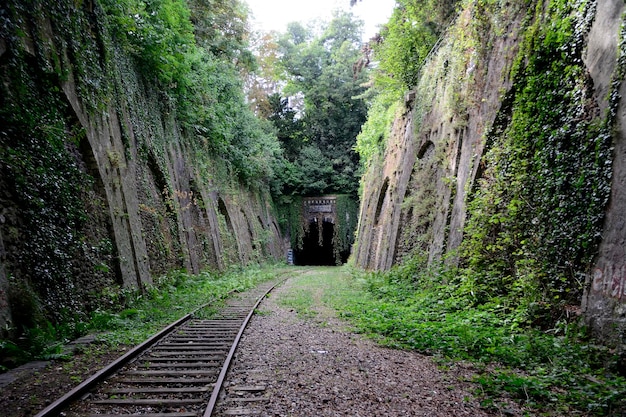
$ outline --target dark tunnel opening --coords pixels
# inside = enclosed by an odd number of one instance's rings
[[[337,265],[337,261],[335,258],[335,251],[333,246],[334,224],[328,221],[321,222],[321,236],[319,231],[320,223],[314,221],[309,224],[308,230],[303,239],[302,249],[298,250],[294,250],[294,264],[302,266],[322,266]],[[341,264],[346,263],[349,253],[341,252],[339,262]]]

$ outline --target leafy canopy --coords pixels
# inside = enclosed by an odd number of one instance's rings
[[[247,104],[243,91],[242,74],[255,69],[255,61],[248,48],[249,32],[247,20],[248,8],[241,0],[100,0],[106,14],[112,35],[135,59],[146,81],[156,83],[165,97],[164,104],[168,112],[174,110],[191,138],[191,144],[201,161],[206,162],[206,155],[215,155],[246,185],[267,185],[272,179],[275,163],[281,152],[271,127],[265,122],[255,117]]]
[[[279,35],[277,42],[285,87],[278,95],[270,97],[270,119],[278,130],[278,137],[285,151],[285,155],[291,167],[301,172],[296,177],[289,170],[281,195],[318,195],[332,193],[356,195],[358,184],[358,156],[353,150],[357,135],[365,119],[367,109],[365,101],[359,97],[365,90],[366,72],[354,74],[353,66],[359,60],[361,46],[360,37],[362,22],[356,20],[351,13],[335,12],[333,20],[324,26],[317,36],[313,30],[298,23],[289,24],[286,34]],[[297,177],[302,178],[303,182],[292,182]]]

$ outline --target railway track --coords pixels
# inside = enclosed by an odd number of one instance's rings
[[[255,309],[263,298],[276,286],[277,281],[262,284],[252,290],[233,295],[218,312],[207,319],[197,318],[199,310],[182,318],[103,369],[39,413],[34,417],[71,416],[101,417],[125,415],[138,415],[150,417],[210,417],[213,413],[224,379],[240,338]]]

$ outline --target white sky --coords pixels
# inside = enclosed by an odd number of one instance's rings
[[[266,31],[274,30],[280,32],[285,32],[288,23],[296,21],[305,23],[315,19],[330,21],[333,10],[340,9],[350,11],[365,22],[363,40],[367,40],[377,33],[380,25],[387,23],[395,4],[395,0],[361,0],[354,7],[350,8],[350,0],[245,0],[252,10],[254,28]]]

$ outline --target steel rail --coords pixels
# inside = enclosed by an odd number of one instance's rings
[[[109,364],[78,385],[34,416],[35,417],[55,417],[72,402],[84,395],[95,386],[119,370],[152,346],[172,332],[175,328],[188,321],[200,310],[207,307],[216,301],[215,299],[202,305],[169,325]],[[232,290],[227,293],[228,297],[236,290]]]
[[[192,319],[202,309],[207,307],[217,300],[212,300],[197,308],[169,325],[109,364],[78,385],[34,416],[35,417],[56,417],[72,403],[76,401],[89,392],[96,386],[106,380],[163,339],[169,336],[173,331]],[[259,296],[248,312],[240,327],[226,358],[213,389],[212,395],[202,417],[211,417],[231,362],[244,331],[259,304],[276,286],[285,281],[284,279],[273,284]],[[232,295],[237,290],[231,290],[225,298]]]
[[[243,322],[227,356],[214,387],[211,397],[203,415],[203,417],[211,417],[215,407],[220,392],[237,347],[242,336],[250,320],[258,306],[267,295],[270,292],[280,283],[277,283],[272,286],[259,297],[254,305],[249,312]],[[280,282],[281,284],[284,280]]]
[[[73,401],[85,394],[92,388],[120,369],[133,359],[163,338],[180,325],[191,319],[192,314],[187,314],[132,349],[81,383],[63,396],[52,403],[33,417],[49,417],[56,416]]]

